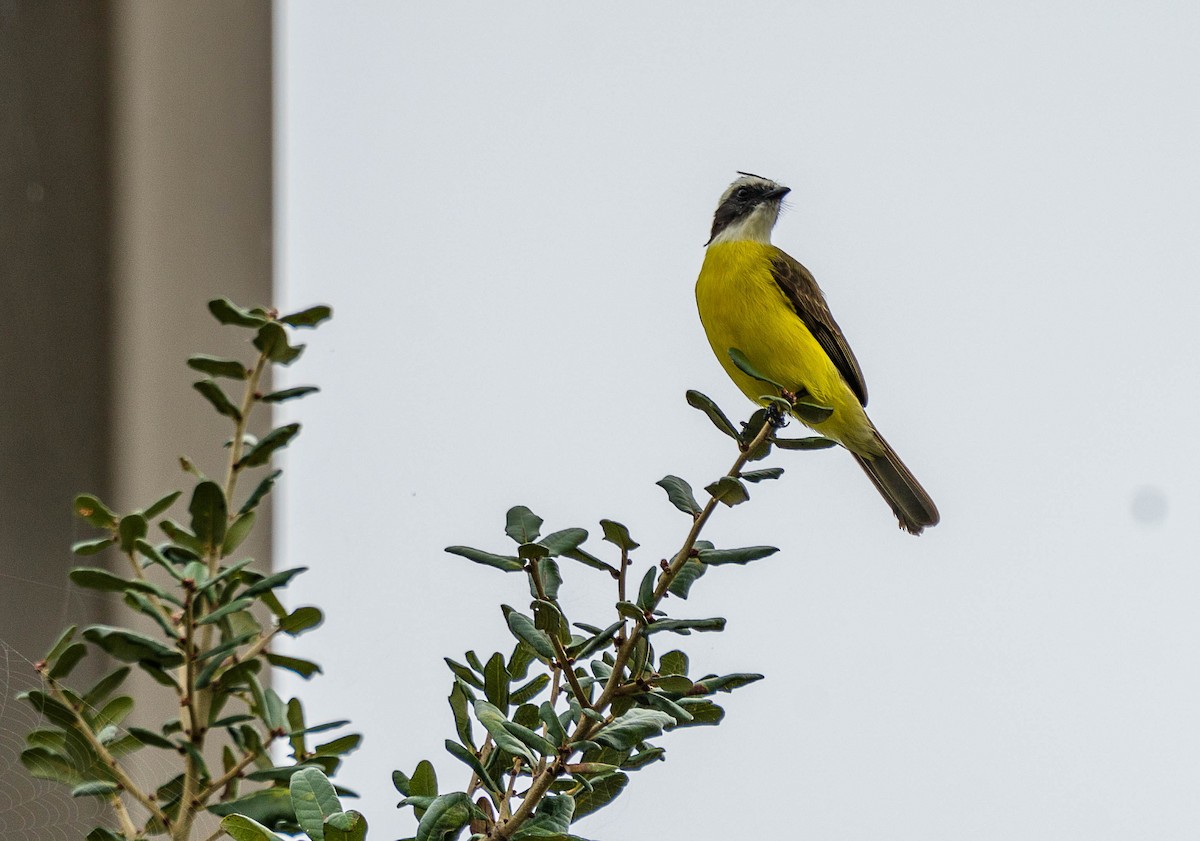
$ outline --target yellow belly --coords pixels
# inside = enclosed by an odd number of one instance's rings
[[[696,295],[700,317],[712,347],[725,371],[749,398],[758,403],[771,387],[744,374],[729,360],[728,349],[738,348],[759,372],[793,391],[806,389],[815,401],[834,408],[829,419],[811,427],[857,453],[874,456],[879,451],[875,433],[859,402],[823,348],[797,314],[769,272],[775,247],[764,243],[744,241],[710,245],[696,285]]]

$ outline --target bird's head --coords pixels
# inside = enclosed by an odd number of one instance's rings
[[[710,239],[706,245],[723,242],[752,241],[769,243],[771,231],[778,217],[782,198],[790,192],[789,188],[757,175],[739,172],[739,178],[732,182],[722,195],[715,213]]]

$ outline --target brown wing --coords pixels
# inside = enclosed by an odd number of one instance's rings
[[[812,274],[804,266],[776,247],[772,261],[772,276],[785,295],[798,316],[806,325],[831,359],[846,382],[864,407],[867,403],[868,396],[864,378],[858,363],[841,330],[833,318],[823,295]]]

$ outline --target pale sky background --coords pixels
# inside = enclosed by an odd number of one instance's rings
[[[410,811],[397,812],[389,772],[431,757],[447,790],[464,786],[468,771],[441,748],[453,731],[443,656],[512,647],[497,604],[526,604],[525,582],[442,553],[452,543],[505,552],[504,513],[514,503],[533,507],[551,530],[580,524],[598,538],[600,517],[622,520],[641,543],[638,571],[678,548],[688,524],[653,483],[672,472],[701,487],[726,469],[736,453],[682,395],[696,387],[742,418],[750,407],[718,368],[695,314],[693,287],[716,198],[741,168],[794,188],[774,240],[815,272],[866,373],[874,419],[940,505],[944,523],[919,539],[905,535],[846,452],[778,453],[783,480],[754,488],[751,504],[717,514],[707,535],[720,545],[775,544],[781,553],[747,568],[714,570],[676,615],[728,617],[727,633],[679,638],[699,672],[761,671],[768,679],[724,698],[725,723],[666,736],[667,762],[639,772],[619,801],[576,827],[591,838],[1018,839],[1194,839],[1200,831],[1200,498],[1197,382],[1200,242],[1199,6],[1193,3],[719,3],[281,4],[278,15],[279,289],[286,306],[328,301],[337,311],[290,377],[324,391],[288,409],[306,428],[286,457],[278,564],[313,568],[289,589],[295,603],[320,602],[329,620],[294,649],[324,663],[327,675],[301,687],[313,718],[351,718],[368,737],[343,774],[381,840],[412,834]],[[605,576],[568,565],[564,594],[576,620],[607,623],[613,592]]]

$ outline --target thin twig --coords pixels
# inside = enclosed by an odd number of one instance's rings
[[[227,502],[231,507],[238,476],[241,469],[238,464],[242,457],[245,436],[249,420],[257,393],[260,379],[268,361],[268,356],[261,352],[248,378],[235,427],[235,433],[232,439],[224,489]]]
[[[118,792],[114,792],[109,795],[109,801],[114,813],[116,816],[122,832],[128,839],[136,839],[140,834]]]
[[[203,803],[238,776],[253,762],[264,755],[276,737],[273,731],[262,744],[262,749],[248,752],[233,766],[219,777],[215,779],[204,789],[197,793],[197,798]]]

